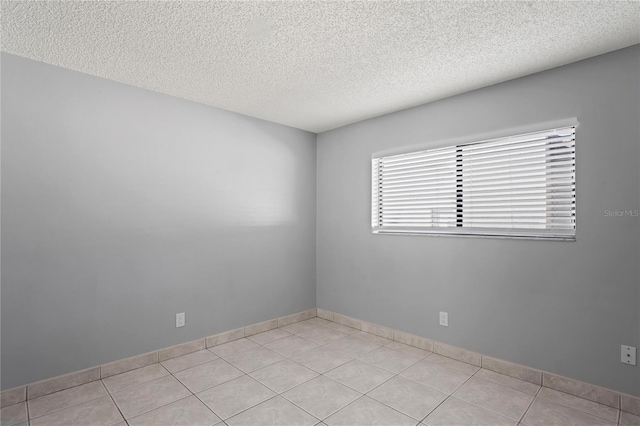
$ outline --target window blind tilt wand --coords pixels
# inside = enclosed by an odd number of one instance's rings
[[[574,240],[576,227],[576,200],[575,125],[560,128],[433,149],[372,158],[372,232],[379,234],[430,234]]]

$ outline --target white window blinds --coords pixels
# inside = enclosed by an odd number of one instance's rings
[[[377,233],[470,235],[575,240],[576,207],[575,198],[575,126],[556,129],[397,155],[373,157],[372,162],[372,232]]]

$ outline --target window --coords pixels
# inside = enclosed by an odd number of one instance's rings
[[[374,156],[372,160],[372,232],[382,234],[433,234],[574,240],[576,219],[575,187],[575,126],[571,126],[514,136],[387,156]]]

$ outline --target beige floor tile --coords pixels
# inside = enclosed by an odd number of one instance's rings
[[[329,323],[325,325],[325,326],[344,333],[350,335],[360,331],[360,330],[340,324],[335,322],[329,321]]]
[[[277,393],[281,393],[286,391],[313,378],[319,376],[316,372],[288,359],[277,363],[255,371],[249,374],[254,378]]]
[[[620,412],[620,425],[623,426],[640,426],[640,416],[637,416],[633,414],[625,412]]]
[[[353,359],[354,357],[339,351],[326,348],[325,346],[322,346],[297,355],[291,358],[292,360],[301,364],[319,373],[324,373]]]
[[[187,397],[191,393],[177,380],[172,376],[166,376],[161,378],[122,390],[111,395],[126,419],[129,419]]]
[[[355,333],[351,335],[376,344],[380,346],[383,346],[393,342],[392,340],[381,337],[364,331],[358,331]]]
[[[449,368],[437,363],[428,362],[429,356],[401,373],[401,375],[405,377],[445,393],[449,394],[453,392],[467,380],[471,377],[471,375],[460,371]]]
[[[318,346],[318,345],[310,341],[294,335],[265,344],[264,346],[274,351],[287,358],[292,357],[298,354],[312,349]]]
[[[202,426],[211,426],[221,423],[220,419],[200,401],[194,395],[175,402],[128,420],[129,426],[158,426],[162,425],[183,426],[189,426],[193,425]]]
[[[512,377],[485,369],[481,369],[473,376],[482,379],[506,386],[510,388],[533,395],[537,394],[541,387],[541,386]]]
[[[193,393],[197,393],[243,375],[242,371],[239,370],[222,359],[216,359],[216,360],[203,364],[175,373],[176,378]]]
[[[361,396],[362,394],[352,389],[323,376],[318,377],[282,394],[282,396],[320,420],[324,419],[341,409]]]
[[[170,374],[161,364],[157,363],[151,365],[116,375],[103,379],[103,382],[109,392],[112,393],[143,383],[162,377],[166,376]]]
[[[326,376],[362,393],[368,392],[391,378],[394,374],[382,369],[375,367],[357,359],[355,359],[326,373]]]
[[[248,373],[275,363],[284,359],[284,357],[262,346],[233,354],[225,358],[225,360],[237,368],[246,373]]]
[[[325,319],[316,317],[305,321],[306,322],[310,324],[313,324],[321,326],[326,326],[332,322]]]
[[[543,387],[538,395],[538,396],[558,403],[599,417],[616,423],[618,419],[619,410],[591,401],[551,389]]]
[[[247,338],[240,339],[209,348],[207,349],[216,355],[223,358],[232,354],[246,350],[258,347],[258,344],[252,341]]]
[[[260,404],[229,419],[225,422],[230,426],[309,426],[316,425],[319,420],[312,416],[283,398],[278,396]]]
[[[388,347],[384,346],[359,357],[359,359],[369,364],[397,374],[421,360],[422,358],[408,353],[395,350]]]
[[[613,426],[617,423],[608,421],[603,419],[568,407],[543,398],[536,398],[532,405],[522,420],[522,423],[528,426]]]
[[[350,335],[350,336],[335,341],[325,345],[325,348],[338,350],[339,351],[355,357],[361,356],[378,348],[382,345]]]
[[[0,424],[3,426],[11,426],[23,422],[27,421],[27,405],[24,401],[16,404],[10,405],[0,409]]]
[[[390,380],[370,392],[368,396],[376,400],[418,420],[422,420],[441,403],[446,399],[448,395],[400,376],[396,376]]]
[[[322,345],[330,342],[347,336],[347,334],[331,328],[325,327],[316,328],[305,330],[297,334],[301,337],[311,341],[317,344]]]
[[[247,337],[249,339],[258,344],[263,345],[267,343],[287,337],[291,335],[290,333],[282,329],[275,329]]]
[[[437,354],[433,354],[427,359],[431,362],[437,363],[447,367],[461,371],[466,373],[473,374],[480,370],[480,367],[479,367],[459,361]]]
[[[430,414],[421,425],[436,426],[516,426],[518,422],[492,412],[455,398],[450,397]]]
[[[169,372],[174,373],[217,359],[219,357],[206,349],[164,361],[161,363]]]
[[[408,353],[421,358],[431,355],[431,352],[412,346],[411,346],[398,342],[393,341],[384,346],[397,350]]]
[[[364,396],[359,399],[325,420],[325,423],[330,426],[415,426],[417,421],[370,398]]]
[[[102,382],[98,381],[94,381],[89,383],[33,399],[28,401],[30,418],[40,417],[49,413],[75,405],[87,401],[99,398],[108,394]]]
[[[245,375],[197,394],[198,398],[203,402],[218,416],[224,420],[250,408],[276,395],[275,393],[252,378]]]
[[[29,420],[31,426],[71,426],[75,425],[82,426],[110,426],[123,420],[121,414],[109,395],[88,401],[60,410],[51,413],[44,416]]]
[[[283,327],[281,329],[290,333],[295,334],[308,330],[316,329],[325,327],[323,325],[319,325],[312,323],[310,323],[306,320]]]
[[[527,410],[533,400],[534,396],[495,383],[472,377],[452,395],[455,397],[501,415],[519,421]]]

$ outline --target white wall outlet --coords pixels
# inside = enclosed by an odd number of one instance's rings
[[[439,315],[439,324],[442,326],[448,326],[448,313],[446,312],[440,312]]]
[[[621,362],[627,364],[636,366],[636,348],[634,347],[629,346],[621,345]]]
[[[177,313],[176,316],[176,328],[183,327],[185,326],[185,314],[184,312],[182,313]]]

